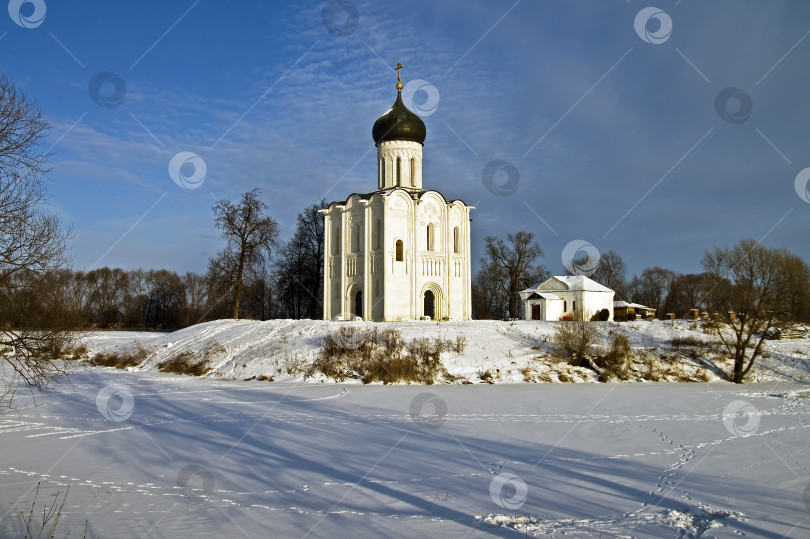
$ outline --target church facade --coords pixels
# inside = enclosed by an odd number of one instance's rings
[[[422,166],[422,151],[427,132],[423,121],[405,106],[401,98],[402,83],[398,74],[398,94],[394,105],[374,123],[372,134],[377,150],[377,190],[364,194],[352,194],[345,201],[332,203],[321,212],[324,216],[324,319],[389,321],[421,319],[443,319],[470,320],[471,310],[470,210],[475,209],[459,200],[447,200],[439,191],[423,189]]]

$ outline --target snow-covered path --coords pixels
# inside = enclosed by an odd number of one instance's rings
[[[151,373],[96,369],[78,375],[32,407],[21,398],[22,410],[0,416],[1,536],[19,536],[23,530],[20,512],[30,510],[37,481],[42,482],[37,506],[71,485],[59,530],[80,536],[88,520],[88,537],[274,536],[323,537],[346,536],[433,537],[516,536],[515,530],[535,535],[694,537],[698,536],[801,537],[810,535],[810,509],[802,500],[810,481],[809,420],[810,386],[783,384],[539,384],[418,386],[299,385],[220,381]],[[727,415],[741,409],[750,413],[736,417]]]

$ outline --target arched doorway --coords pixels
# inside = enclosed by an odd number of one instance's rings
[[[354,305],[354,315],[363,318],[363,301],[362,290],[358,290],[355,296]]]
[[[423,310],[424,316],[429,317],[434,320],[435,316],[435,296],[431,290],[426,290],[424,296],[424,308]]]

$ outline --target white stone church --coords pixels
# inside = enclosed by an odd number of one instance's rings
[[[377,183],[375,191],[364,194],[351,194],[345,201],[332,203],[322,211],[325,219],[324,276],[324,320],[350,320],[358,317],[365,320],[384,321],[423,319],[443,319],[470,320],[471,310],[470,210],[475,209],[459,200],[447,201],[439,191],[423,189],[422,151],[426,133],[425,123],[404,105],[401,95],[402,83],[398,72],[397,97],[393,106],[373,123],[372,134],[377,150]]]

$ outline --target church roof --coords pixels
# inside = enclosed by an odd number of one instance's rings
[[[400,90],[393,106],[385,113],[375,121],[372,130],[372,134],[375,144],[385,141],[399,140],[402,141],[413,141],[423,145],[426,137],[426,128],[424,122],[414,113],[407,108],[403,102]]]
[[[419,201],[426,193],[436,193],[444,200],[446,204],[451,204],[459,202],[472,209],[476,208],[472,206],[468,206],[462,199],[456,199],[450,200],[446,198],[439,192],[434,190],[416,189],[412,189],[400,187],[396,187],[375,191],[368,193],[352,193],[344,201],[332,201],[327,207],[327,209],[335,205],[340,206],[345,206],[354,195],[363,200],[370,200],[374,195],[389,196],[398,190],[407,193],[413,199]]]
[[[426,130],[424,122],[414,113],[407,108],[403,102],[401,94],[403,86],[401,82],[401,73],[402,65],[399,61],[396,67],[398,80],[396,87],[398,91],[397,98],[393,106],[375,121],[372,130],[372,136],[376,145],[384,141],[411,141],[423,144],[426,137]]]

